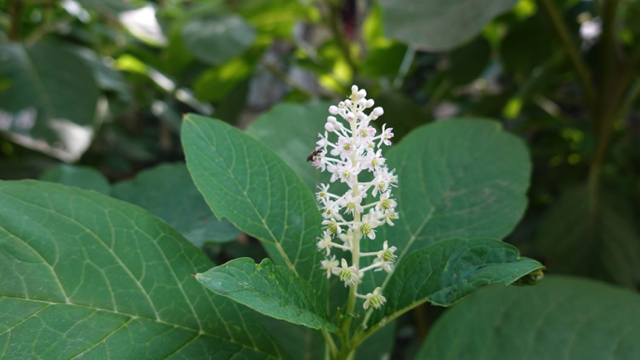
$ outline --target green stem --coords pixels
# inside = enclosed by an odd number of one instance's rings
[[[629,91],[627,96],[619,110],[616,116],[617,119],[620,119],[627,114],[632,106],[640,95],[640,79],[637,79]]]
[[[449,79],[445,77],[441,82],[436,88],[433,93],[431,97],[425,106],[424,111],[430,119],[433,119],[432,113],[450,88],[451,83]]]
[[[329,15],[328,24],[333,34],[334,39],[336,40],[339,48],[343,54],[347,63],[351,70],[354,77],[357,73],[357,66],[352,54],[351,47],[341,28],[341,11],[344,1],[345,0],[340,0],[335,2],[327,0],[326,4],[329,9]]]
[[[575,70],[579,80],[583,86],[586,97],[587,104],[587,108],[593,110],[592,107],[596,98],[596,93],[592,84],[590,72],[582,60],[576,46],[574,46],[571,36],[563,20],[559,11],[552,0],[538,0],[539,4],[547,14],[551,21],[554,30],[557,36],[564,47],[571,63]]]
[[[397,89],[401,87],[413,61],[414,60],[416,51],[412,46],[408,46],[407,50],[405,53],[403,60],[396,76],[393,81],[392,86]]]
[[[11,21],[11,25],[9,29],[8,36],[9,41],[19,41],[20,33],[20,25],[22,9],[22,0],[11,0],[10,3],[9,13]]]
[[[598,136],[598,140],[588,177],[588,188],[591,218],[595,217],[599,202],[599,192],[602,170],[606,161],[607,154],[613,133],[615,122],[618,118],[619,113],[618,109],[622,99],[624,91],[628,82],[626,70],[618,77],[616,71],[617,66],[615,49],[616,43],[614,28],[618,0],[609,0],[604,3],[603,10],[603,30],[602,37],[601,72],[603,76],[601,81],[603,85],[592,127]],[[629,61],[633,64],[633,58]]]
[[[325,343],[329,350],[330,351],[326,353],[328,357],[329,353],[330,352],[331,357],[336,358],[338,355],[338,350],[336,345],[333,339],[331,334],[326,330],[322,330],[323,337],[325,338]]]
[[[342,347],[339,359],[344,360],[353,358],[355,355],[355,348],[351,347],[350,334],[351,326],[353,317],[351,313],[353,313],[355,309],[357,298],[357,284],[350,286],[350,291],[345,314],[346,318],[341,326],[342,338]],[[355,268],[360,269],[359,260],[360,262],[360,243],[361,235],[359,231],[355,231],[351,250],[352,256],[352,261],[351,265],[357,267]],[[356,123],[358,119],[354,119],[351,123],[352,136],[355,144],[357,133]],[[355,197],[360,195],[357,177],[355,183],[352,188],[352,195]],[[354,211],[354,223],[357,223],[361,221],[361,215],[358,211]],[[353,104],[353,113],[356,113],[355,109],[357,101],[356,97],[352,97],[351,100]],[[352,164],[356,165],[356,155],[354,151],[351,156]]]
[[[312,93],[301,87],[292,80],[289,75],[284,72],[275,65],[268,61],[264,60],[261,63],[264,67],[280,80],[289,86],[293,89],[301,93],[310,99],[314,99],[316,95]]]

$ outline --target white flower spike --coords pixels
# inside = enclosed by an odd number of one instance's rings
[[[317,244],[318,249],[329,255],[332,247],[352,252],[351,267],[344,258],[338,262],[335,255],[321,262],[322,269],[326,271],[328,279],[331,274],[339,276],[346,286],[351,286],[350,305],[352,312],[356,297],[364,300],[364,309],[381,307],[386,301],[379,286],[374,292],[364,295],[357,294],[357,287],[366,271],[377,270],[393,271],[396,247],[390,246],[386,240],[381,251],[366,253],[360,251],[360,241],[367,238],[372,240],[376,239],[376,228],[385,224],[392,225],[399,215],[395,210],[397,203],[392,198],[391,190],[396,187],[398,179],[393,170],[388,168],[381,149],[382,145],[390,146],[393,136],[392,129],[383,125],[380,133],[370,124],[385,113],[381,107],[374,108],[374,101],[366,98],[367,92],[354,85],[351,89],[351,95],[336,106],[330,106],[324,133],[319,134],[317,146],[308,158],[317,169],[331,172],[330,182],[338,181],[346,184],[350,189],[343,194],[330,193],[330,184],[320,184],[317,199],[324,220],[322,224],[325,230],[322,237]],[[376,256],[371,265],[360,268],[360,257]],[[360,176],[363,171],[373,174],[366,177],[370,180],[364,181]],[[332,242],[336,238],[342,240],[342,244]],[[367,115],[364,111],[372,108]]]

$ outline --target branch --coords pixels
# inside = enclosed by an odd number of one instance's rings
[[[592,84],[590,72],[581,58],[577,48],[574,46],[573,41],[564,21],[562,19],[559,11],[551,0],[537,0],[549,17],[552,23],[555,32],[563,46],[578,77],[584,89],[587,100],[587,107],[593,110],[593,105],[595,104],[596,94]]]
[[[8,39],[11,41],[18,41],[20,34],[20,25],[22,9],[22,0],[11,0],[10,3],[10,7],[9,11],[11,23],[8,34]]]

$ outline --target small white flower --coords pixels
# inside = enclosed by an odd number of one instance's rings
[[[396,201],[395,201],[390,198],[391,194],[389,191],[387,192],[382,194],[381,193],[379,202],[375,207],[377,211],[394,210],[397,205]]]
[[[336,218],[338,214],[339,209],[339,205],[333,201],[331,200],[326,200],[322,202],[324,206],[321,206],[320,209],[322,212],[323,217],[327,219]]]
[[[339,263],[336,259],[335,255],[332,255],[331,258],[328,258],[322,261],[321,260],[321,265],[322,269],[326,270],[326,278],[330,278],[331,275],[334,268],[338,267]]]
[[[391,132],[392,128],[385,129],[386,124],[384,124],[383,127],[383,131],[381,135],[380,136],[380,142],[378,145],[379,148],[383,142],[385,145],[389,146],[391,145],[391,141],[389,139],[393,138],[394,134]]]
[[[367,310],[370,306],[376,309],[378,309],[386,302],[386,298],[381,294],[381,288],[377,287],[374,291],[373,293],[368,293],[370,294],[365,295],[366,299],[363,305],[363,309]]]
[[[331,155],[337,156],[339,154],[342,159],[347,159],[351,157],[351,155],[356,149],[353,138],[347,138],[340,136],[335,148],[331,151]]]
[[[381,166],[385,164],[386,160],[382,155],[382,150],[378,148],[377,152],[371,151],[370,150],[367,154],[366,161],[363,165],[363,168],[368,169],[377,169],[381,167]]]
[[[339,204],[345,209],[345,213],[353,214],[355,210],[355,212],[362,213],[364,208],[360,205],[362,200],[362,196],[357,196],[353,197],[351,191],[348,191],[343,198],[339,200]]]
[[[320,201],[325,200],[325,201],[329,199],[329,189],[330,185],[328,184],[321,184],[317,187],[321,190],[320,191],[316,193],[317,200]]]
[[[356,229],[359,230],[362,236],[366,236],[373,240],[375,237],[375,233],[374,229],[380,224],[375,220],[375,213],[370,212],[369,214],[362,216],[361,222],[355,225]]]
[[[331,236],[330,235],[328,231],[325,231],[322,238],[317,243],[318,251],[326,250],[326,255],[330,255],[330,250],[332,246]]]
[[[327,227],[327,231],[331,234],[336,235],[338,235],[342,233],[342,229],[340,225],[338,223],[335,218],[323,220],[322,225]]]
[[[360,281],[360,277],[358,269],[354,266],[349,267],[347,261],[343,258],[341,261],[341,267],[337,267],[333,268],[332,273],[340,277],[341,281],[345,282],[345,286],[352,286],[357,285]]]
[[[352,230],[350,229],[348,229],[346,233],[347,234],[342,234],[338,235],[338,238],[342,240],[344,243],[344,245],[351,248],[352,245],[354,240],[354,234]]]
[[[398,249],[394,246],[388,248],[388,241],[385,241],[383,245],[383,249],[377,253],[377,257],[372,264],[377,264],[380,268],[375,271],[384,270],[388,273],[391,273],[393,270],[393,264],[398,256],[393,254]]]

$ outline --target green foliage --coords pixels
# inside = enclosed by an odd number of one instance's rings
[[[331,322],[326,313],[325,306],[311,284],[296,274],[289,268],[282,266],[276,266],[268,259],[263,260],[260,264],[255,264],[251,259],[241,258],[230,261],[225,264],[196,275],[196,279],[208,288],[217,294],[225,296],[267,315],[294,323],[317,329],[325,329],[331,331],[337,331],[337,327]]]
[[[526,258],[521,258],[516,248],[496,240],[488,239],[449,239],[436,242],[410,254],[398,264],[385,287],[387,302],[382,310],[373,314],[372,324],[393,319],[410,309],[426,301],[442,306],[449,306],[484,285],[495,283],[510,284],[522,277],[541,268],[539,262]]]
[[[103,194],[108,195],[111,193],[111,186],[106,178],[99,172],[93,168],[89,167],[72,166],[64,164],[51,169],[41,175],[39,180],[63,184],[63,185],[76,187],[87,190],[93,190]]]
[[[0,59],[0,74],[12,83],[7,90],[0,92],[0,106],[2,118],[0,129],[8,134],[12,140],[24,146],[37,149],[51,155],[67,161],[77,160],[90,144],[93,133],[92,127],[96,117],[96,109],[99,92],[91,72],[82,59],[60,46],[40,44],[28,47],[17,44],[0,44],[0,51],[3,55]]]
[[[501,13],[506,11],[515,5],[516,0],[497,0],[488,2],[456,0],[424,2],[417,0],[382,0],[381,4],[383,9],[384,27],[389,36],[425,49],[436,51],[448,50],[453,48],[476,35],[490,20]]]
[[[589,209],[587,189],[584,185],[567,190],[562,196],[549,210],[541,222],[536,244],[541,254],[554,259],[549,268],[561,273],[589,275],[613,281],[634,288],[640,281],[640,239],[629,201],[611,190],[602,190],[598,211],[593,219]],[[584,259],[591,259],[587,264]]]
[[[493,359],[498,360],[520,358],[538,359],[601,360],[614,358],[624,360],[635,359],[640,351],[637,339],[640,335],[640,297],[637,293],[590,280],[559,276],[550,276],[536,286],[528,288],[493,286],[482,289],[462,301],[438,320],[416,358],[418,360],[444,359],[449,358],[464,360]]]
[[[280,358],[280,350],[253,318],[250,311],[208,291],[191,278],[191,274],[203,271],[212,266],[207,257],[169,226],[140,208],[97,193],[44,182],[0,182],[0,270],[4,276],[0,280],[0,340],[5,358],[23,359],[41,356],[68,358],[79,356],[102,359],[192,357],[209,356],[221,359],[230,359],[239,353],[252,358]]]
[[[207,241],[220,242],[228,242],[236,238],[241,232],[226,220],[218,220],[212,213],[204,199],[195,186],[185,165],[181,163],[175,164],[164,164],[151,169],[139,172],[134,179],[117,183],[113,186],[112,195],[114,197],[142,207],[165,221],[177,230],[197,247],[202,247]]]
[[[325,102],[316,104],[280,104],[262,115],[245,131],[253,137],[260,140],[283,159],[302,179],[310,190],[315,191],[317,186],[322,183],[328,183],[330,178],[328,173],[319,172],[306,161],[307,156],[315,149],[315,143],[318,138],[318,132],[322,130],[326,119],[327,109],[331,104]]]
[[[404,257],[435,242],[450,238],[488,238],[501,239],[511,231],[521,217],[526,205],[525,193],[528,187],[529,171],[527,152],[520,140],[503,132],[497,123],[479,119],[458,119],[440,122],[422,127],[409,134],[403,141],[389,151],[388,159],[389,167],[397,169],[397,173],[402,182],[395,192],[401,219],[392,227],[384,227],[382,236],[364,243],[364,251],[376,251],[381,248],[384,240],[393,238],[393,244],[401,250],[397,262],[402,262]],[[372,289],[384,283],[387,275],[380,272],[365,278],[365,285]]]
[[[323,276],[318,265],[321,258],[315,247],[315,239],[320,233],[321,218],[312,195],[298,176],[274,153],[261,143],[223,122],[195,115],[188,115],[184,120],[182,138],[187,159],[187,165],[196,185],[218,218],[226,218],[241,230],[263,241],[264,247],[277,264],[285,265],[314,286],[320,286]],[[324,292],[318,288],[319,295]]]
[[[458,48],[451,52],[449,72],[450,80],[453,85],[464,85],[478,78],[486,68],[490,60],[491,54],[491,48],[489,43],[483,36],[479,36],[463,46]]]
[[[640,230],[636,222],[640,193],[637,117],[640,87],[639,1],[481,0],[355,2],[279,0],[223,1],[80,0],[76,1],[0,0],[0,179],[42,179],[46,182],[0,182],[0,354],[7,358],[148,358],[351,359],[414,358],[425,335],[427,341],[416,359],[598,358],[638,359],[635,342],[637,294],[574,278],[551,277],[532,288],[493,286],[466,297],[486,283],[535,285],[545,271],[600,279],[636,290],[640,284]],[[344,97],[352,83],[365,88],[385,115],[371,125],[393,127],[394,145],[385,156],[398,176],[396,225],[378,228],[377,239],[364,241],[362,251],[378,252],[385,240],[398,248],[394,273],[368,271],[357,291],[363,295],[380,286],[387,300],[382,309],[363,311],[361,297],[352,312],[347,311],[349,293],[340,281],[326,280],[315,244],[323,226],[312,193],[330,178],[306,162],[324,128],[328,105]],[[211,273],[226,280],[209,291],[190,276]],[[347,185],[335,181],[331,190],[341,194]],[[422,302],[454,307],[443,312]],[[292,302],[281,289],[300,295]],[[253,277],[229,266],[241,264]],[[244,289],[245,280],[262,293]]]
[[[207,63],[214,65],[219,65],[243,52],[251,45],[255,38],[255,31],[241,18],[235,15],[204,15],[190,20],[183,27],[182,34],[185,46],[199,59]]]

